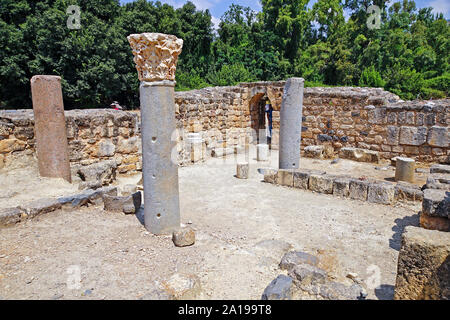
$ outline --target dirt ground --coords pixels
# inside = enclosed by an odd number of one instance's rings
[[[180,168],[180,195],[182,222],[196,229],[196,245],[186,248],[178,248],[173,245],[170,236],[158,237],[149,234],[136,217],[106,212],[95,206],[75,211],[57,211],[12,227],[0,229],[0,299],[140,299],[153,290],[157,284],[175,273],[198,275],[202,288],[199,299],[259,299],[266,286],[278,275],[284,273],[276,267],[286,249],[282,244],[290,244],[292,248],[317,255],[321,261],[320,265],[339,281],[351,283],[345,276],[350,272],[356,273],[366,282],[370,299],[392,299],[397,267],[397,260],[403,228],[408,225],[418,225],[419,203],[389,207],[261,183],[262,177],[256,169],[277,164],[277,154],[273,151],[271,164],[251,162],[250,180],[235,179],[236,159],[213,159],[204,164]],[[316,168],[323,166],[328,173],[366,175],[370,172],[381,178],[393,177],[393,171],[376,171],[373,165],[357,163],[343,160],[332,166],[329,160],[302,159],[301,167]],[[40,180],[31,186],[21,185],[24,195],[37,188],[51,194],[50,185],[61,193],[72,191],[54,185],[54,181]],[[81,271],[81,286],[74,289],[67,285],[74,268]],[[136,183],[141,177],[137,175],[119,179],[119,184]],[[25,199],[16,195],[6,200],[9,205]],[[7,190],[13,185],[27,182],[11,178],[16,182],[6,186]],[[0,199],[0,207],[5,207],[5,199]]]

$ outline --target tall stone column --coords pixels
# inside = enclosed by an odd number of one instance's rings
[[[184,41],[174,36],[156,33],[131,34],[128,39],[134,54],[134,60],[141,83],[140,88],[141,120],[143,171],[145,228],[155,235],[169,234],[180,227],[179,187],[178,182],[178,164],[172,156],[172,152],[176,151],[176,143],[173,138],[176,127],[174,93],[176,64]]]
[[[57,178],[62,178],[71,183],[71,175],[66,126],[61,85],[61,78],[58,76],[38,75],[31,78],[31,88],[35,127],[36,149],[38,161],[39,174],[44,177]]]
[[[280,127],[279,150],[279,169],[299,169],[301,139],[302,121],[303,96],[304,86],[304,79],[300,78],[291,78],[287,80],[284,91],[280,115]]]

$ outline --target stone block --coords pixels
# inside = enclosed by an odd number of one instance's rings
[[[116,148],[112,141],[108,140],[102,140],[98,145],[97,156],[100,157],[110,157],[114,156]]]
[[[21,221],[23,216],[25,212],[21,209],[17,208],[3,208],[5,209],[0,209],[0,226],[6,226],[15,224]]]
[[[402,244],[398,260],[397,277],[396,281],[394,299],[397,300],[450,300],[450,233],[446,232],[434,231],[408,226],[403,233]]]
[[[266,169],[264,173],[264,182],[275,184],[278,184],[278,170],[274,169]]]
[[[396,126],[387,126],[387,136],[386,143],[389,145],[398,145],[399,141],[399,136],[400,128]]]
[[[425,127],[407,127],[403,126],[400,130],[400,136],[399,140],[400,144],[407,145],[419,146],[425,143],[426,143],[427,135],[427,128]]]
[[[450,165],[435,164],[431,166],[430,171],[431,174],[439,173],[450,174]]]
[[[137,192],[130,196],[121,197],[119,196],[112,196],[105,194],[103,196],[104,210],[112,212],[122,212],[126,214],[135,214],[137,210],[141,207],[142,201],[142,197],[141,192]]]
[[[333,195],[343,197],[348,197],[349,195],[349,187],[350,179],[348,178],[341,178],[337,177],[333,182]]]
[[[424,190],[424,197],[422,205],[422,213],[427,214],[425,215],[445,218],[449,218],[450,212],[450,192],[443,190],[429,189]]]
[[[434,189],[450,191],[450,174],[436,174],[436,173],[429,176],[428,175],[426,187],[428,189]]]
[[[340,158],[345,159],[361,162],[378,163],[380,159],[380,157],[379,152],[375,151],[358,148],[348,147],[340,149],[340,155],[339,153]]]
[[[355,179],[351,179],[349,183],[349,197],[352,199],[364,201],[368,200],[367,199],[369,182],[367,181],[359,180]]]
[[[361,285],[355,284],[348,286],[341,283],[336,282],[332,281],[321,285],[319,294],[323,299],[336,301],[337,300],[363,300],[366,298],[367,294]]]
[[[399,182],[395,187],[395,199],[398,201],[402,201],[406,200],[411,201],[422,201],[423,199],[423,191],[417,186],[416,185],[403,182]]]
[[[107,160],[109,161],[104,161],[81,167],[77,171],[77,173],[84,182],[100,182],[101,185],[105,186],[110,184],[115,181],[116,177],[117,165],[115,160]]]
[[[310,158],[322,159],[323,158],[324,146],[320,145],[321,146],[308,146],[304,148],[304,156]]]
[[[429,129],[428,135],[427,142],[430,146],[448,148],[449,146],[448,129],[447,127],[443,127],[433,126],[433,127]]]
[[[193,229],[191,228],[183,228],[173,232],[172,239],[173,243],[178,247],[184,247],[191,246],[195,244],[195,233]]]
[[[309,190],[314,191],[320,193],[328,194],[332,194],[333,192],[333,177],[328,175],[312,174],[311,173],[309,180]]]
[[[385,204],[389,205],[394,203],[395,197],[395,188],[393,184],[382,182],[376,183],[370,183],[368,189],[367,201],[373,203]]]
[[[274,279],[264,291],[261,298],[263,300],[290,300],[292,297],[293,286],[293,282],[292,278],[284,275],[280,275],[275,279]]]
[[[287,170],[281,169],[279,170],[278,171],[278,175],[277,180],[279,185],[283,186],[292,187],[294,186],[294,182],[293,177],[294,171],[292,170]]]
[[[435,230],[445,232],[450,232],[450,219],[446,218],[431,216],[428,215],[423,213],[420,213],[420,226],[425,229],[431,230]]]
[[[247,162],[243,163],[238,163],[237,166],[236,177],[240,179],[248,179],[249,177],[249,163]]]
[[[18,207],[24,211],[25,211],[27,217],[29,218],[33,218],[40,215],[51,212],[61,209],[62,205],[61,204],[58,200],[54,199],[38,199],[40,200],[33,201],[27,204]]]

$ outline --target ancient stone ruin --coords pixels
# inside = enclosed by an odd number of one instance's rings
[[[366,300],[370,299],[425,300],[450,299],[450,178],[450,151],[449,144],[450,100],[402,101],[395,95],[378,88],[304,88],[304,79],[293,78],[277,82],[242,83],[233,87],[220,87],[174,93],[176,64],[184,42],[171,35],[145,33],[128,36],[140,82],[141,112],[104,109],[64,111],[59,76],[35,76],[31,81],[34,110],[4,110],[0,111],[0,263],[0,298],[24,297],[50,299],[158,299]]]

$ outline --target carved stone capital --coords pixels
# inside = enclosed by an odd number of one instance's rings
[[[183,44],[183,40],[172,35],[168,35],[159,33],[145,33],[141,34],[133,34],[127,37],[132,49],[137,70],[140,81],[151,82],[168,80],[171,81],[175,81],[175,74],[178,57],[181,53]]]

